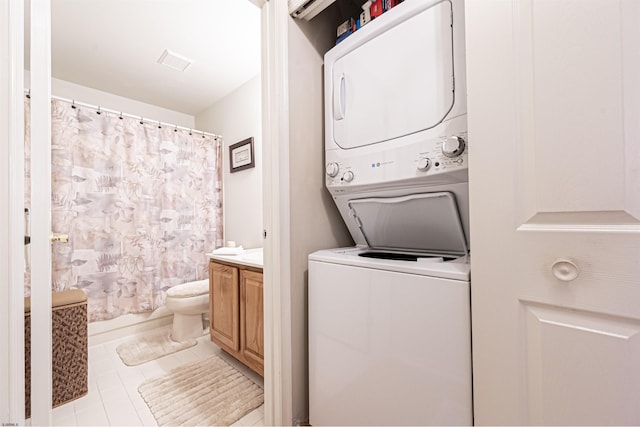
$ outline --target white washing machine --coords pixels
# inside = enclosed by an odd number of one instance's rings
[[[471,345],[470,326],[470,272],[464,232],[452,195],[445,192],[358,201],[351,205],[363,226],[364,234],[376,249],[361,247],[324,250],[309,255],[309,367],[310,421],[311,425],[472,425]],[[416,242],[434,248],[441,246],[443,251],[408,251]],[[411,234],[401,233],[407,229],[414,230]]]
[[[311,425],[472,425],[472,396],[470,306],[468,156],[469,146],[466,115],[463,0],[406,0],[352,34],[325,55],[325,149],[326,185],[357,247],[325,250],[309,255],[309,412]]]

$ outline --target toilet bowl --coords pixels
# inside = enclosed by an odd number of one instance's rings
[[[202,314],[209,312],[209,280],[204,280],[189,282],[175,286],[167,290],[165,302],[167,309],[171,310],[174,314],[171,337],[175,341],[182,341],[197,338],[204,334]]]

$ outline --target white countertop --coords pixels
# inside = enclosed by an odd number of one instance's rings
[[[242,253],[235,255],[221,255],[210,253],[206,255],[211,259],[242,265],[258,268],[263,268],[263,248],[255,248],[253,249],[245,249]]]

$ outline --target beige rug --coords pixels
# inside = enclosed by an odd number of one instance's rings
[[[229,426],[263,403],[263,389],[218,356],[215,355],[201,361],[173,370],[166,376],[143,383],[138,390],[150,409],[159,426]]]
[[[148,334],[123,343],[117,346],[116,350],[125,365],[130,366],[138,365],[176,352],[197,345],[197,340],[188,340],[180,342],[173,341],[170,337],[170,329],[163,330]]]

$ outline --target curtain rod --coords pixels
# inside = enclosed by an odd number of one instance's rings
[[[76,101],[74,100],[52,95],[51,98],[57,100],[69,103],[73,106],[80,106],[92,109],[98,112],[105,112],[120,116],[121,117],[126,117],[138,120],[142,123],[156,124],[159,126],[164,126],[175,129],[179,129],[191,133],[195,133],[200,135],[212,137],[217,139],[222,137],[219,135],[203,131],[201,131],[173,124],[149,119],[142,116],[138,116],[131,114],[117,111],[117,110],[108,109],[98,106]],[[26,96],[30,98],[31,93],[31,89],[25,89]]]

